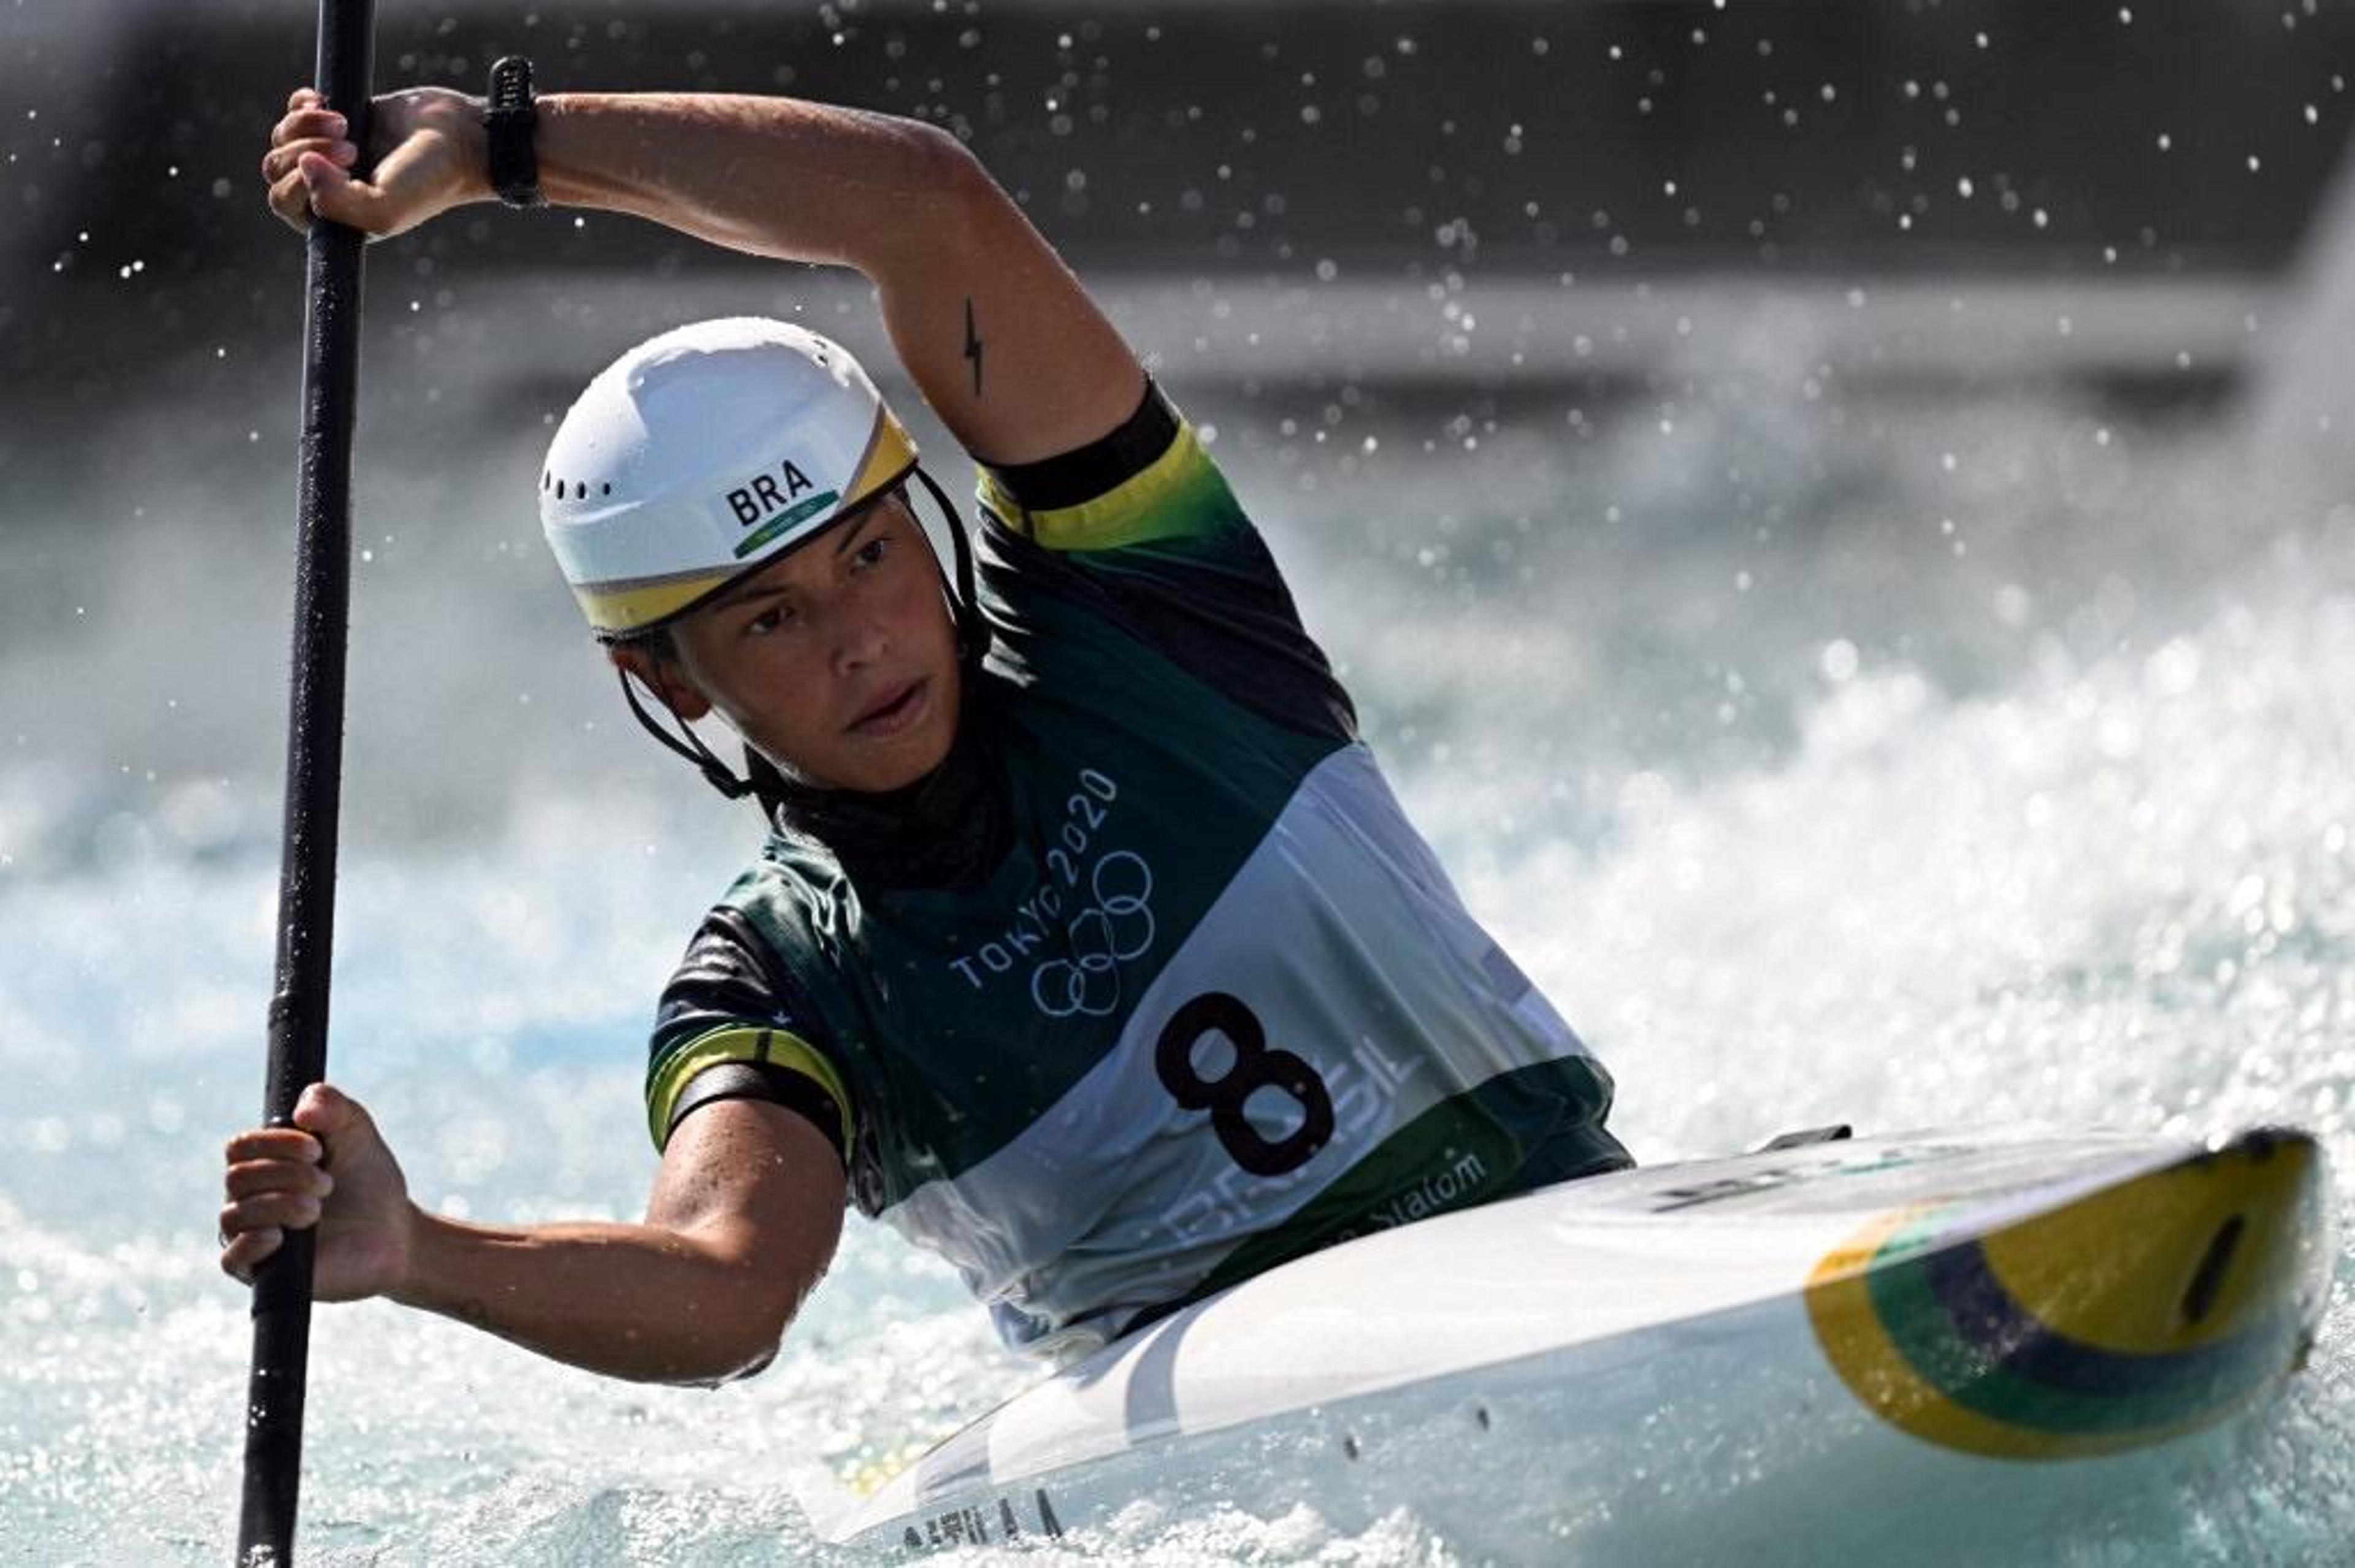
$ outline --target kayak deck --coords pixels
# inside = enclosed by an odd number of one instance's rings
[[[2119,1472],[2188,1463],[2187,1438],[2254,1404],[2302,1360],[2319,1315],[2330,1256],[2321,1153],[2305,1134],[2266,1131],[2214,1150],[2132,1136],[1934,1135],[1826,1143],[1607,1175],[1375,1234],[1273,1271],[1159,1322],[1017,1397],[921,1457],[832,1531],[837,1540],[910,1551],[1061,1532],[1155,1509],[1219,1501],[1257,1511],[1305,1502],[1335,1518],[1407,1506],[1454,1541],[1521,1556],[1532,1539],[1609,1541],[1614,1559],[1703,1551],[1708,1498],[1742,1501],[1722,1525],[1787,1512],[1819,1561],[1825,1521],[1867,1473],[1911,1496],[1913,1526],[1993,1510],[2021,1523],[2033,1496],[2079,1508],[2087,1477],[2041,1460],[2095,1460]],[[1664,1483],[1679,1500],[1668,1516],[1635,1505]],[[1902,1538],[1874,1528],[1870,1550],[1902,1556]]]

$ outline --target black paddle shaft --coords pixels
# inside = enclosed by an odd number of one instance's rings
[[[325,1072],[349,593],[350,474],[357,384],[364,236],[350,228],[318,220],[310,228],[298,491],[298,548],[276,967],[268,1021],[269,1052],[263,1117],[270,1126],[289,1126],[300,1092]],[[238,1563],[291,1563],[297,1507],[314,1262],[314,1232],[286,1231],[284,1245],[258,1269],[251,1302],[253,1329]],[[315,85],[349,123],[349,137],[363,152],[355,175],[365,175],[368,141],[373,0],[321,0]]]

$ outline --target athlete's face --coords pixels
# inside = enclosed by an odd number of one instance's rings
[[[685,616],[675,630],[677,661],[661,661],[624,645],[615,658],[655,688],[677,714],[691,720],[715,709],[759,750],[794,773],[821,786],[879,793],[911,784],[943,762],[954,738],[961,696],[955,633],[930,543],[900,494],[896,492]]]

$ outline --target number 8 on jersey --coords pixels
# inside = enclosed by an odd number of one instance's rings
[[[1158,1037],[1155,1061],[1161,1082],[1183,1109],[1210,1111],[1212,1127],[1224,1148],[1241,1168],[1256,1175],[1273,1177],[1303,1167],[1331,1139],[1335,1125],[1334,1105],[1325,1082],[1305,1060],[1289,1051],[1269,1048],[1262,1021],[1241,999],[1223,992],[1209,992],[1191,999],[1174,1013]],[[1298,1105],[1302,1123],[1281,1139],[1267,1139],[1245,1115],[1245,1103],[1260,1089],[1275,1089]],[[1235,1060],[1222,1077],[1205,1080],[1196,1066],[1192,1051],[1199,1040],[1215,1029],[1231,1042]]]

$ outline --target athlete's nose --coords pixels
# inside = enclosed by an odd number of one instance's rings
[[[852,673],[876,664],[890,651],[890,634],[879,616],[862,610],[845,615],[838,621],[834,649],[834,664],[838,673]]]

